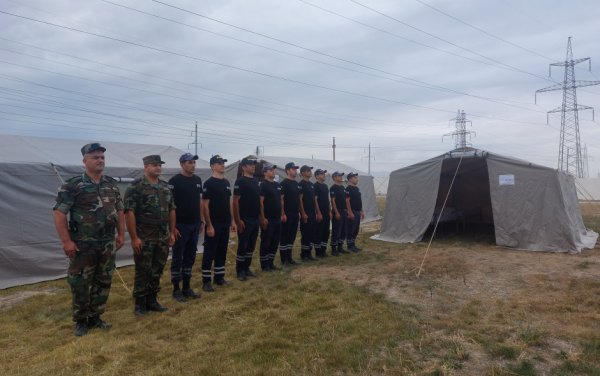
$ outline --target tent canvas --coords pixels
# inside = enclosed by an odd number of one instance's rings
[[[469,223],[493,224],[496,244],[502,246],[535,251],[566,252],[574,253],[595,246],[598,234],[585,228],[579,206],[573,177],[554,169],[476,149],[455,150],[428,160],[394,171],[390,175],[385,214],[380,233],[372,238],[387,241],[401,243],[420,241],[433,220],[454,213],[454,219]],[[440,211],[458,166],[458,171],[444,210]]]
[[[54,227],[52,209],[58,189],[61,184],[59,177],[67,179],[84,171],[80,149],[83,145],[93,141],[2,135],[0,139],[0,191],[2,195],[0,202],[0,235],[3,240],[0,244],[0,288],[4,288],[59,278],[66,276],[67,261]],[[166,163],[163,167],[162,179],[167,179],[181,171],[178,160],[183,151],[170,146],[109,142],[100,142],[107,148],[105,174],[114,177],[135,178],[143,175],[142,157],[151,154],[159,154]],[[133,264],[133,255],[130,247],[127,243],[117,254],[117,262],[119,266]],[[197,160],[197,174],[204,179],[210,175],[208,161]],[[127,183],[119,183],[119,187],[123,196]]]
[[[358,184],[361,194],[365,216],[364,222],[374,221],[380,218],[377,207],[373,177],[348,165],[335,161],[315,159],[272,156],[261,156],[259,159],[277,166],[276,170],[276,174],[281,182],[286,176],[284,168],[285,164],[292,162],[299,166],[306,165],[313,167],[313,174],[316,169],[322,169],[328,172],[325,183],[330,187],[333,183],[330,174],[336,171],[347,173],[352,172],[358,173],[359,180]],[[230,164],[226,168],[226,177],[232,185],[237,178],[239,166],[239,161]],[[297,177],[298,182],[301,177]],[[313,177],[310,181],[315,181]]]
[[[577,190],[577,194],[580,201],[600,201],[600,178],[577,178],[575,182]]]

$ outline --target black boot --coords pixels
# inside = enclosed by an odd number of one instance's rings
[[[338,250],[337,245],[331,245],[331,252],[332,256],[339,256],[339,254]]]
[[[88,332],[88,327],[87,320],[79,320],[75,322],[74,335],[79,337],[82,336],[86,335]]]
[[[146,297],[136,297],[135,299],[134,314],[137,316],[145,315],[148,312],[146,306]]]
[[[104,321],[98,316],[88,317],[88,326],[91,330],[91,328],[96,328],[106,330],[111,329],[112,325]]]
[[[157,293],[154,293],[149,295],[147,299],[146,306],[147,310],[152,311],[159,312],[163,312],[167,310],[167,308],[161,305],[157,300]]]

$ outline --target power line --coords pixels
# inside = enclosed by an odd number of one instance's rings
[[[0,10],[0,14],[4,14],[42,24],[60,28],[106,39],[118,42],[172,55],[219,66],[265,77],[297,84],[303,86],[317,88],[333,92],[346,94],[351,96],[360,97],[377,101],[394,104],[398,104],[411,107],[447,113],[451,111],[431,107],[413,104],[397,100],[369,95],[342,89],[338,89],[326,86],[297,80],[271,74],[257,71],[228,64],[216,62],[211,60],[193,56],[152,46],[121,39],[62,25]]]
[[[465,25],[478,31],[488,36],[519,49],[545,59],[548,60],[553,60],[552,58],[548,57],[530,49],[519,45],[503,38],[493,34],[483,29],[465,21],[446,12],[424,1],[420,0],[414,0],[417,2],[445,16]]]
[[[367,121],[379,123],[402,125],[412,124],[415,125],[425,125],[423,124],[403,123],[373,118],[354,115],[350,116],[343,114],[311,108],[292,105],[238,94],[190,83],[166,78],[114,65],[100,62],[46,48],[41,47],[5,38],[0,36],[0,40],[4,40],[13,43],[47,52],[50,52],[61,56],[65,56],[77,60],[84,61],[114,69],[132,73],[160,80],[201,89],[207,91],[256,101],[299,110],[314,113],[320,113],[329,115],[345,117],[350,120],[359,119],[362,121]]]
[[[547,81],[555,82],[547,77],[541,76],[534,73],[528,72],[517,67],[502,62],[496,59],[486,56],[466,47],[462,46],[443,38],[438,36],[412,25],[400,20],[397,18],[389,15],[374,8],[368,6],[355,0],[348,0],[360,6],[384,17],[394,21],[412,29],[417,31],[448,44],[471,53],[509,68],[515,71]]]

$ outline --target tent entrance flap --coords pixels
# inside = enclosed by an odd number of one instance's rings
[[[472,232],[479,233],[484,232],[493,236],[493,217],[487,164],[485,158],[476,157],[474,158],[448,158],[443,161],[441,171],[438,192],[433,216],[428,233],[439,218],[439,225],[440,233]],[[456,176],[451,191],[450,188],[455,172]],[[446,206],[441,209],[448,194]]]

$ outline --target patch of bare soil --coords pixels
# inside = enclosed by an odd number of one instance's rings
[[[60,289],[52,288],[43,289],[32,291],[22,291],[16,292],[10,295],[0,296],[0,312],[5,311],[17,305],[23,303],[27,299],[34,296],[41,295],[47,295],[56,293]]]
[[[489,356],[490,348],[484,348],[480,343],[490,339],[492,347],[501,344],[514,346],[520,349],[519,357],[534,354],[541,359],[535,368],[543,374],[559,363],[558,354],[576,354],[581,344],[568,338],[583,338],[600,329],[600,246],[577,255],[530,252],[502,248],[492,245],[469,243],[434,242],[424,262],[420,277],[416,275],[427,248],[422,244],[402,248],[388,247],[384,242],[368,241],[363,252],[385,254],[385,262],[334,266],[319,265],[294,269],[292,276],[295,280],[312,281],[334,278],[350,285],[364,287],[375,293],[381,294],[390,301],[417,307],[424,323],[424,342],[447,343],[470,354],[467,361],[462,362],[459,374],[487,374],[494,365],[502,366],[504,360]],[[432,357],[428,359],[421,357],[426,368],[440,361]]]

